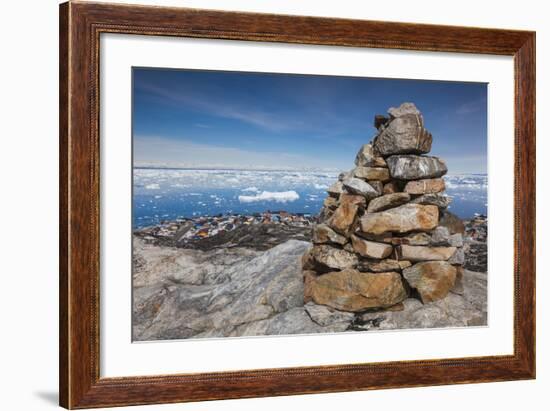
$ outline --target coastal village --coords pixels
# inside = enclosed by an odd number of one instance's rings
[[[137,230],[135,234],[150,243],[156,243],[163,240],[168,240],[176,245],[181,246],[222,234],[235,230],[242,226],[261,225],[279,225],[292,227],[305,228],[310,227],[316,220],[315,215],[302,213],[294,214],[282,210],[280,211],[268,211],[261,213],[255,213],[251,215],[229,214],[213,216],[203,216],[196,218],[183,218],[171,221],[164,221],[157,225]]]

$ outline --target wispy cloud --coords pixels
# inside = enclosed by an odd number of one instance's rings
[[[456,110],[456,114],[461,115],[468,115],[473,113],[477,113],[481,111],[486,109],[486,98],[481,98],[475,100],[464,103],[458,106]]]
[[[187,107],[210,115],[236,120],[271,131],[281,131],[300,128],[304,125],[303,121],[295,119],[284,118],[263,110],[240,106],[238,101],[222,101],[218,98],[211,97],[204,93],[197,93],[192,90],[187,90],[167,89],[152,84],[141,82],[137,87],[142,90],[161,98],[172,103],[183,105]]]

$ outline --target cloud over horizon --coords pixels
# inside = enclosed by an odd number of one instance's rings
[[[256,168],[279,169],[319,168],[319,163],[313,158],[297,154],[285,153],[255,152],[232,147],[228,147],[196,143],[188,140],[174,139],[162,137],[134,136],[134,165],[141,166],[202,167]],[[342,168],[335,166],[331,168]]]

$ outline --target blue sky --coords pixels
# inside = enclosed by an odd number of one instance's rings
[[[487,87],[485,83],[466,83],[323,76],[133,68],[133,132],[134,165],[202,166],[257,168],[328,168],[346,170],[352,168],[355,155],[361,145],[370,141],[376,132],[373,123],[374,114],[385,114],[388,108],[406,101],[414,102],[423,114],[426,128],[433,134],[432,154],[445,159],[451,173],[485,173],[487,146]]]

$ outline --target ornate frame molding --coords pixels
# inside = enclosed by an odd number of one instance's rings
[[[535,32],[322,18],[211,11],[194,9],[70,2],[60,5],[60,403],[65,408],[84,408],[329,392],[527,379],[535,378]],[[258,41],[448,52],[493,54],[513,56],[515,63],[515,246],[514,355],[502,356],[313,367],[117,378],[100,378],[99,367],[99,120],[99,54],[101,33],[113,33]]]

